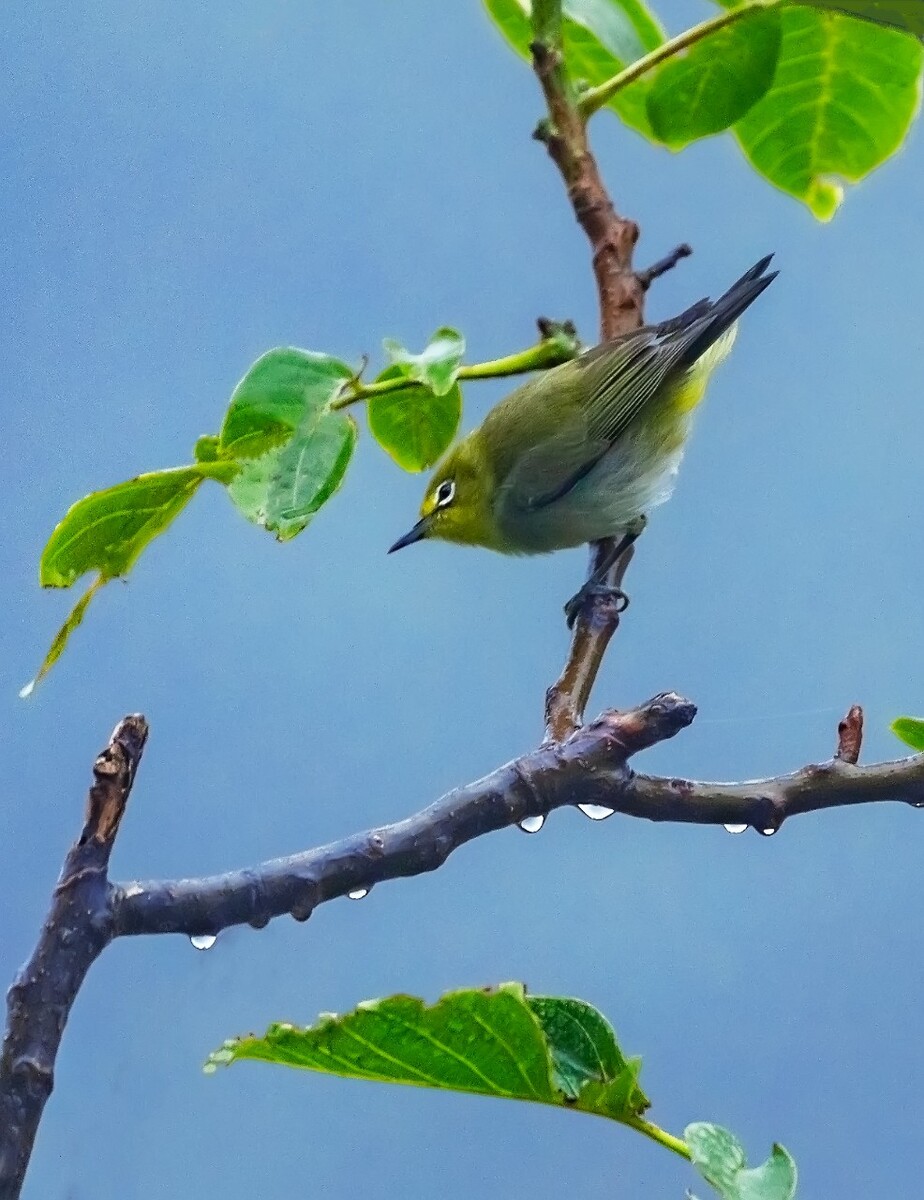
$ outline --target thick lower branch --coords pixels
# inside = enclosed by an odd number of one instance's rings
[[[788,816],[821,809],[887,800],[924,805],[924,755],[863,768],[837,759],[773,779],[740,783],[712,783],[634,774],[626,763],[633,754],[678,732],[694,719],[695,706],[675,694],[665,694],[625,713],[608,713],[582,728],[564,744],[549,744],[450,794],[410,818],[321,848],[240,871],[203,879],[134,883],[114,888],[112,907],[115,935],[167,933],[214,934],[231,925],[249,923],[259,928],[284,913],[304,921],[320,903],[390,880],[436,870],[460,845],[490,832],[546,815],[557,807],[587,805],[657,821],[752,827],[765,834],[776,831]]]
[[[439,868],[453,851],[473,839],[534,817],[543,817],[555,808],[581,803],[611,806],[632,777],[626,762],[630,756],[679,732],[693,720],[696,706],[674,694],[664,694],[630,711],[605,714],[579,731],[564,744],[548,744],[473,783],[451,792],[411,818],[316,849],[249,869],[204,879],[133,883],[116,890],[112,904],[115,935],[162,933],[214,934],[231,925],[247,923],[260,927],[284,913],[305,920],[320,903],[393,879],[420,874]]]

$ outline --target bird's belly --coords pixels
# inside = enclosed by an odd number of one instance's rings
[[[629,445],[623,440],[606,453],[584,478],[580,480],[562,497],[539,508],[510,508],[498,517],[501,528],[512,553],[544,553],[616,536],[640,516],[670,497],[683,453],[683,439],[680,435],[667,444],[661,439],[637,438]]]

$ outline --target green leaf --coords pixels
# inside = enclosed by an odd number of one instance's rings
[[[893,721],[890,727],[893,733],[903,742],[914,750],[920,752],[924,752],[924,720],[910,717],[899,717]]]
[[[103,585],[109,580],[99,574],[73,608],[56,634],[47,653],[36,674],[18,693],[21,699],[27,699],[58,660],[65,649],[71,635],[81,623],[90,602]]]
[[[604,1081],[616,1078],[627,1067],[627,1061],[620,1050],[612,1026],[598,1010],[578,999],[544,996],[527,997],[527,1003],[538,1019],[550,1049],[556,1086],[573,1099],[577,1099],[583,1086],[591,1080]]]
[[[454,384],[449,391],[439,396],[422,386],[413,386],[379,396],[371,396],[367,403],[367,414],[370,430],[381,447],[406,471],[419,472],[432,466],[452,443],[460,424],[462,408],[462,393],[458,384]],[[379,375],[377,382],[406,375],[406,368],[394,364]]]
[[[221,446],[219,437],[215,435],[202,435],[197,440],[194,447],[194,457],[196,462],[207,463],[219,461],[221,457]]]
[[[591,86],[599,85],[618,73],[632,62],[658,47],[664,40],[664,33],[654,16],[640,0],[565,0],[563,30],[566,59],[571,77]],[[487,10],[502,34],[514,49],[526,59],[531,59],[530,44],[533,39],[529,0],[484,0]],[[628,125],[648,137],[652,136],[645,103],[649,80],[643,79],[621,91],[608,105]]]
[[[652,80],[647,95],[647,112],[654,134],[671,149],[678,149],[699,138],[719,133],[739,121],[767,91],[773,82],[782,40],[781,14],[778,8],[755,8],[740,21],[719,30],[695,44],[683,56],[677,55],[663,65]]]
[[[465,341],[458,332],[448,327],[442,327],[436,331],[420,354],[414,354],[392,339],[385,339],[383,345],[391,364],[405,368],[409,378],[427,388],[436,396],[444,396],[453,388],[465,348]]]
[[[576,999],[526,996],[523,985],[510,983],[495,988],[450,992],[429,1008],[419,999],[401,995],[362,1004],[346,1016],[324,1015],[313,1028],[272,1025],[264,1037],[248,1036],[227,1041],[206,1061],[207,1072],[240,1059],[255,1059],[351,1077],[462,1091],[558,1105],[569,1104],[591,1113],[630,1123],[647,1103],[637,1086],[638,1062],[625,1060],[609,1025],[598,1011]]]
[[[239,469],[235,463],[203,464],[148,473],[113,487],[88,495],[71,507],[51,535],[40,559],[40,581],[43,587],[70,587],[81,575],[97,569],[105,580],[127,574],[140,554],[153,538],[162,533],[189,501],[205,478],[216,478],[225,483]]]
[[[279,541],[289,541],[305,528],[313,516],[340,486],[355,449],[357,430],[354,420],[343,412],[324,409],[312,412],[285,444],[243,464],[228,488],[229,496],[240,512],[249,520],[274,533]]]
[[[857,183],[901,146],[919,107],[924,49],[914,37],[822,8],[788,7],[782,14],[783,40],[773,86],[734,128],[739,141],[751,164],[777,187],[803,201],[819,220],[830,220],[843,200],[844,182]]]
[[[774,1144],[770,1158],[758,1168],[747,1169],[744,1149],[735,1136],[722,1127],[706,1123],[693,1123],[686,1128],[684,1136],[691,1153],[693,1163],[724,1200],[792,1200],[796,1190],[797,1172],[794,1160],[782,1146]]]
[[[204,479],[211,478],[227,484],[239,470],[237,464],[225,462],[204,462],[197,465],[149,473],[85,497],[70,508],[49,538],[40,560],[40,583],[45,587],[67,588],[89,571],[98,571],[97,578],[72,610],[57,633],[36,676],[19,692],[22,697],[28,696],[61,656],[71,635],[82,621],[91,599],[104,584],[113,578],[126,575],[147,545],[167,528],[189,501]]]
[[[400,995],[364,1003],[347,1016],[323,1016],[313,1028],[299,1029],[289,1025],[272,1025],[264,1038],[238,1038],[211,1057],[209,1066],[247,1057],[346,1076],[555,1103],[546,1047],[538,1024],[523,999],[522,987],[507,985],[492,992],[468,990],[448,994],[430,1008],[414,997]]]
[[[270,350],[255,362],[233,392],[220,435],[220,450],[223,455],[239,459],[254,458],[289,440],[311,415],[319,413],[355,373],[348,365],[326,354],[285,347]]]
[[[798,2],[820,8],[838,11],[882,25],[888,26],[924,37],[924,2],[920,0],[798,0]]]

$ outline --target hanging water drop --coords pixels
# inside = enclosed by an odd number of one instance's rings
[[[773,836],[777,831],[777,827],[768,827],[760,829],[759,828],[759,832],[762,836],[767,837]]]
[[[916,809],[920,809],[924,808],[924,801],[919,802],[913,802],[910,806]]]
[[[576,806],[586,817],[594,821],[603,820],[614,814],[616,810],[607,806],[581,803]]]
[[[525,817],[519,824],[519,828],[524,832],[529,834],[538,833],[544,825],[546,817],[543,815]]]
[[[347,893],[348,897],[352,900],[359,900],[366,897],[368,895],[369,889],[364,887],[352,890]]]
[[[724,828],[728,833],[737,835],[745,832],[749,827],[747,823],[741,824],[735,823],[724,824]]]
[[[204,951],[211,949],[215,944],[217,940],[217,935],[209,934],[199,934],[190,937],[190,942],[193,948],[197,950]]]

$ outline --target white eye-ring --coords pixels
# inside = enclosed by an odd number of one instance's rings
[[[436,492],[436,507],[440,508],[446,506],[451,503],[455,495],[455,484],[453,480],[445,480],[439,486]]]

